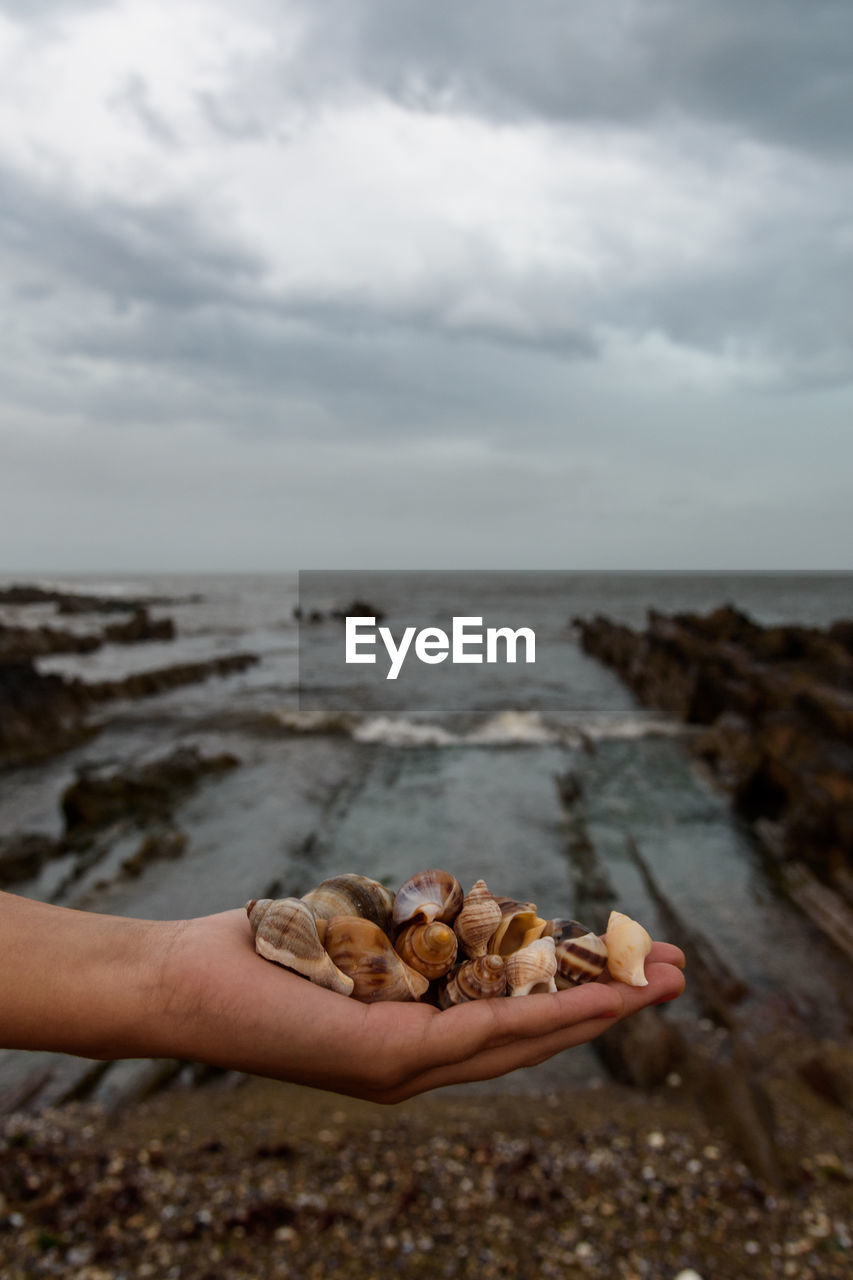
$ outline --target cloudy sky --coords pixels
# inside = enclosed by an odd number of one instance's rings
[[[853,527],[853,6],[842,0],[454,0],[0,0],[0,569],[265,569],[334,566],[850,568]]]

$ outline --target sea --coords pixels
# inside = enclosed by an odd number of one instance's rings
[[[123,873],[122,864],[140,843],[138,829],[121,830],[95,862],[84,865],[74,854],[54,860],[14,892],[72,907],[151,919],[183,918],[241,906],[253,896],[301,894],[329,875],[354,870],[396,886],[416,870],[437,866],[452,870],[466,888],[482,877],[494,892],[535,902],[543,915],[577,916],[577,872],[567,853],[566,818],[554,779],[571,771],[581,786],[585,826],[620,909],[642,921],[654,936],[666,937],[665,925],[626,845],[633,839],[667,897],[687,925],[708,938],[749,989],[743,1015],[758,1027],[803,1026],[820,1036],[839,1032],[841,1015],[824,996],[850,976],[849,964],[779,892],[751,832],[732,813],[728,799],[690,758],[686,728],[640,706],[613,673],[582,652],[572,620],[600,615],[641,627],[649,611],[705,611],[730,603],[760,622],[818,625],[853,616],[853,575],[840,573],[377,572],[300,578],[298,574],[7,574],[1,584],[24,581],[104,596],[154,596],[153,616],[172,616],[178,633],[172,642],[106,646],[92,654],[41,658],[38,669],[94,680],[239,652],[254,653],[260,661],[239,674],[212,678],[150,698],[106,704],[97,711],[98,734],[49,762],[0,772],[0,832],[62,832],[60,797],[82,767],[124,768],[162,757],[181,745],[237,755],[240,767],[205,781],[177,806],[174,817],[189,841],[181,858],[150,863],[137,879]],[[455,613],[536,629],[536,662],[470,667],[445,678],[440,667],[411,662],[398,683],[367,681],[361,668],[338,684],[316,655],[340,650],[342,623],[328,613],[356,599],[369,603],[396,636],[416,617],[446,629]],[[594,1079],[600,1070],[587,1052],[562,1056],[548,1076],[525,1072],[513,1088],[540,1088],[544,1079]],[[57,618],[50,605],[3,607],[3,620],[94,629],[94,617]],[[686,1023],[702,1016],[688,995],[671,1010]],[[306,622],[306,582],[319,619]]]

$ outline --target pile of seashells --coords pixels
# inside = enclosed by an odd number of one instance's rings
[[[552,992],[598,978],[607,969],[613,978],[637,986],[647,985],[642,964],[652,944],[646,929],[626,915],[613,911],[603,938],[573,920],[539,918],[535,904],[493,895],[481,879],[466,894],[452,873],[432,868],[409,878],[395,894],[380,883],[360,875],[344,874],[328,879],[301,898],[251,900],[246,906],[258,953],[328,989],[367,1003],[385,1000],[430,1000],[445,1008],[479,998]]]

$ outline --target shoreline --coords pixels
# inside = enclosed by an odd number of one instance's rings
[[[853,1132],[837,1107],[820,1099],[788,1071],[775,1066],[768,1080],[786,1163],[786,1184],[772,1188],[755,1178],[723,1132],[702,1118],[689,1087],[678,1083],[649,1095],[614,1084],[534,1095],[441,1090],[390,1108],[257,1078],[223,1078],[204,1087],[161,1094],[112,1116],[82,1103],[37,1116],[12,1115],[0,1122],[0,1262],[7,1280],[44,1275],[106,1280],[120,1276],[231,1280],[260,1274],[297,1280],[326,1276],[366,1278],[394,1269],[411,1276],[563,1276],[568,1265],[584,1273],[671,1280],[688,1268],[709,1280],[780,1276],[825,1280],[849,1274]]]

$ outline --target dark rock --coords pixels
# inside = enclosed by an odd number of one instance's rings
[[[340,606],[331,610],[330,616],[336,620],[343,621],[348,617],[374,617],[377,623],[384,621],[386,614],[382,609],[360,598],[355,598],[344,606]]]
[[[122,862],[122,872],[127,877],[136,879],[150,862],[179,859],[185,851],[189,840],[185,833],[175,826],[148,833],[143,839],[135,853]]]
[[[853,659],[850,644],[853,622],[842,621],[825,630],[798,626],[763,628],[730,605],[703,616],[649,614],[647,630],[640,632],[602,617],[575,621],[584,650],[614,668],[641,701],[687,723],[704,727],[693,747],[731,794],[736,811],[759,830],[773,833],[772,845],[783,859],[795,859],[807,867],[833,892],[853,905]]]
[[[8,625],[0,622],[0,663],[25,662],[40,656],[65,653],[85,654],[97,650],[103,643],[101,637],[91,634],[81,634],[44,626],[31,628]]]
[[[175,635],[175,627],[172,618],[152,620],[146,607],[138,607],[126,622],[108,625],[104,630],[104,638],[111,643],[135,643],[153,641],[172,641]]]
[[[135,673],[117,680],[86,684],[84,688],[87,696],[93,703],[117,698],[137,698],[154,696],[183,685],[202,681],[214,675],[223,676],[243,671],[258,661],[257,656],[252,654],[233,654],[198,662],[176,664],[148,671]]]
[[[46,862],[63,851],[60,842],[49,836],[37,833],[15,833],[8,836],[0,837],[0,887],[5,887],[16,882],[34,877]]]
[[[697,1054],[690,1054],[689,1070],[700,1104],[711,1122],[719,1126],[741,1154],[755,1176],[771,1187],[779,1188],[789,1180],[779,1152],[776,1121],[769,1095],[755,1072],[736,1050],[733,1054],[728,1049],[720,1057],[703,1059]]]
[[[799,1064],[798,1071],[799,1075],[819,1097],[853,1116],[853,1055],[836,1044],[824,1042],[815,1053]]]
[[[554,779],[560,801],[564,808],[569,808],[580,800],[583,794],[583,784],[580,776],[576,771],[568,770],[563,773],[554,775]]]
[[[684,1041],[679,1031],[657,1009],[647,1008],[616,1024],[593,1042],[593,1047],[607,1070],[617,1081],[647,1090],[659,1087],[682,1060],[685,1050]]]
[[[195,747],[182,747],[166,757],[128,770],[83,769],[73,784],[63,793],[61,804],[67,835],[76,836],[130,817],[138,821],[161,821],[170,818],[175,802],[207,775],[228,771],[240,762],[230,753],[205,758]]]
[[[88,708],[88,699],[80,683],[68,681],[57,675],[43,675],[37,672],[31,662],[0,663],[0,765],[27,763],[39,760],[65,750],[89,737],[93,733],[84,716]]]
[[[91,683],[38,672],[31,661],[0,663],[0,767],[33,762],[59,753],[85,740],[98,730],[86,718],[95,705],[112,699],[154,696],[186,684],[242,671],[259,661],[253,654],[231,654],[209,660],[179,664],[133,674],[118,680]]]

